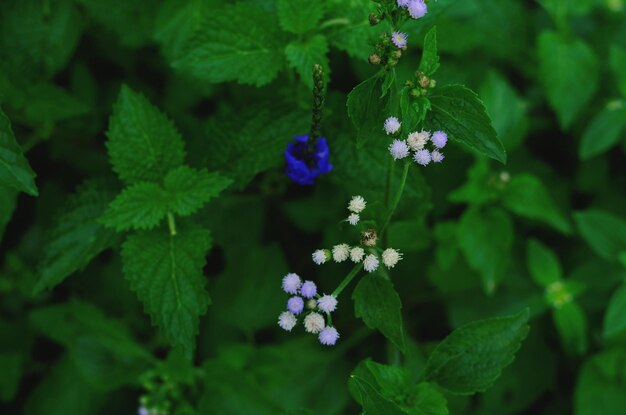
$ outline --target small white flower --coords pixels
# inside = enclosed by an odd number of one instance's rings
[[[319,332],[324,329],[325,325],[325,320],[323,316],[316,312],[314,312],[307,315],[304,320],[304,325],[306,332],[315,334]]]
[[[396,160],[403,159],[409,155],[409,147],[405,141],[396,139],[389,147],[389,151],[395,161]]]
[[[345,244],[340,244],[333,247],[332,253],[334,261],[340,263],[348,259],[350,252],[350,248],[347,244],[343,243]]]
[[[393,268],[402,258],[402,254],[398,251],[392,248],[387,248],[382,254],[382,258],[384,265],[388,268]]]
[[[365,257],[364,262],[364,267],[365,271],[369,272],[373,272],[377,269],[379,265],[379,261],[375,254],[370,254]]]
[[[357,224],[360,220],[360,218],[359,214],[353,213],[349,215],[347,219],[348,223],[353,226]]]
[[[295,326],[297,322],[297,321],[296,317],[291,313],[287,311],[280,313],[278,320],[278,325],[283,329],[287,331],[291,331]]]
[[[399,131],[401,126],[401,122],[395,117],[390,117],[388,118],[387,118],[384,124],[384,129],[387,134],[387,135],[394,134]]]
[[[323,264],[329,260],[329,254],[327,254],[327,250],[315,250],[317,251],[313,252],[312,257],[313,262],[319,265]]]
[[[317,304],[319,309],[324,312],[329,313],[333,312],[336,308],[338,301],[335,296],[331,295],[325,295],[323,296],[317,300]]]
[[[410,148],[414,151],[422,150],[430,138],[429,132],[425,131],[415,132],[410,133],[407,139],[407,143]]]
[[[366,204],[367,204],[365,200],[362,196],[357,195],[352,197],[348,205],[348,210],[352,212],[357,214],[361,212],[366,208]]]
[[[358,263],[362,261],[365,254],[365,252],[363,248],[359,247],[355,247],[351,249],[350,254],[350,258],[354,263]]]

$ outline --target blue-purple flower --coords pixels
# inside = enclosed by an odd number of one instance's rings
[[[317,176],[330,172],[332,169],[332,165],[329,160],[330,153],[326,138],[322,137],[318,138],[316,142],[310,142],[308,134],[300,136],[295,136],[295,142],[289,143],[285,152],[285,159],[287,164],[286,173],[293,181],[301,185],[313,185]]]

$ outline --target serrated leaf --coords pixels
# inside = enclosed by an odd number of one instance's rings
[[[124,182],[131,183],[145,180],[154,181],[162,179],[169,171],[181,165],[184,159],[185,153],[183,141],[174,124],[141,94],[133,91],[128,86],[123,85],[109,121],[108,140],[106,144],[113,169]]]
[[[541,180],[536,176],[529,174],[519,174],[513,176],[504,189],[502,195],[502,201],[504,206],[514,213],[520,216],[545,222],[564,234],[571,234],[571,224],[555,203],[549,191]]]
[[[357,375],[351,375],[349,382],[353,389],[358,390],[359,402],[361,403],[363,411],[362,415],[403,415],[407,412],[402,411],[396,403],[382,396],[380,392],[378,392],[373,384],[366,379]]]
[[[36,175],[29,165],[28,161],[24,156],[21,148],[17,142],[12,130],[10,122],[7,116],[0,109],[0,185],[7,186],[34,196],[38,196],[38,191],[34,180]]]
[[[553,310],[553,319],[565,350],[568,354],[579,355],[584,355],[587,348],[587,340],[586,336],[587,326],[587,320],[583,310],[577,303],[570,301]]]
[[[401,120],[406,131],[415,131],[421,122],[423,122],[431,106],[429,99],[425,96],[421,96],[417,98],[412,98],[410,95],[410,89],[406,87],[401,90],[400,97]]]
[[[626,331],[626,285],[622,284],[617,290],[615,290],[610,299],[604,316],[603,331],[603,335],[604,339],[609,339],[623,333]]]
[[[540,242],[534,239],[528,241],[527,250],[527,262],[529,271],[531,276],[537,284],[545,287],[560,280],[562,277],[562,271],[560,263],[553,251]]]
[[[503,369],[513,361],[516,353],[520,347],[529,330],[527,323],[530,312],[526,309],[520,313],[510,316],[493,318],[470,323],[456,330],[442,341],[429,356],[424,372],[424,376],[426,380],[435,382],[452,393],[461,394],[471,394],[488,389],[500,375]]]
[[[367,326],[380,331],[403,352],[405,351],[405,344],[404,331],[401,312],[402,305],[398,294],[394,288],[391,281],[375,273],[370,273],[361,279],[353,292],[352,297],[355,303],[355,316],[362,319]]]
[[[513,225],[509,215],[499,208],[490,208],[482,210],[478,208],[470,208],[462,216],[459,228],[459,243],[462,251],[471,268],[480,273],[485,293],[493,294],[498,283],[502,278],[507,268],[514,237],[513,232]]]
[[[605,152],[615,145],[625,136],[626,118],[626,105],[621,101],[615,101],[610,103],[598,114],[593,118],[583,134],[580,144],[579,153],[581,159],[585,160]]]
[[[103,251],[111,246],[115,240],[115,235],[113,231],[106,229],[97,222],[115,195],[104,182],[96,181],[89,181],[80,187],[75,194],[70,197],[60,214],[56,219],[56,223],[42,249],[43,257],[39,266],[40,274],[33,290],[35,294],[47,289],[52,289],[73,273],[84,268],[94,258]]]
[[[419,70],[423,72],[429,77],[435,73],[439,67],[439,59],[437,45],[437,33],[436,26],[433,26],[426,34],[424,38],[424,44],[421,61],[420,60]]]
[[[205,169],[194,169],[186,166],[182,166],[173,170],[165,177],[164,186],[168,199],[168,209],[181,216],[186,216],[195,212],[203,206],[209,201],[217,196],[231,184],[232,180],[217,173],[210,173]]]
[[[550,105],[556,112],[562,129],[567,129],[592,97],[596,90],[598,81],[598,62],[592,49],[584,41],[577,39],[568,39],[557,33],[546,31],[539,35],[538,42],[539,73],[544,86]]]
[[[604,211],[596,210],[579,211],[573,215],[578,229],[581,235],[595,252],[600,256],[609,260],[615,261],[620,253],[626,251],[626,220]]]
[[[278,0],[277,8],[280,25],[286,31],[297,34],[302,34],[316,27],[319,21],[323,15],[325,10],[325,2],[305,0]]]
[[[333,15],[337,18],[340,24],[330,26],[328,35],[329,41],[333,46],[348,53],[353,58],[363,61],[367,61],[368,56],[371,52],[371,45],[375,44],[377,38],[380,34],[380,28],[371,26],[368,20],[368,11],[373,10],[371,1],[367,0],[327,0],[329,7],[333,11]]]
[[[172,63],[175,68],[200,79],[216,83],[236,80],[241,83],[261,86],[271,82],[284,67],[283,51],[287,42],[287,37],[279,29],[275,15],[260,7],[249,3],[240,3],[233,5],[226,5],[213,11],[207,18],[193,43],[183,55]],[[247,28],[243,32],[240,28]]]
[[[106,211],[100,219],[100,223],[119,232],[130,229],[152,229],[158,225],[168,212],[169,202],[169,197],[168,193],[155,183],[149,182],[139,182],[125,188],[111,203]]]
[[[449,85],[435,89],[430,98],[432,110],[428,113],[427,122],[431,129],[444,131],[453,139],[480,153],[503,163],[506,163],[506,152],[495,131],[491,124],[491,120],[487,114],[484,104],[473,91],[461,85]]]
[[[316,35],[304,41],[296,41],[292,42],[285,48],[285,52],[289,65],[293,68],[297,70],[303,82],[311,89],[313,88],[313,81],[312,77],[313,69],[313,65],[320,64],[324,70],[325,77],[327,77],[329,65],[327,56],[328,50],[328,45],[326,39],[323,35]]]
[[[188,358],[192,356],[199,323],[199,317],[205,313],[211,301],[205,287],[206,282],[203,273],[205,257],[212,245],[210,233],[205,229],[196,226],[192,228],[179,229],[176,236],[169,235],[165,232],[157,230],[129,236],[122,247],[122,256],[125,276],[143,304],[153,323],[158,326],[173,347],[180,347]]]

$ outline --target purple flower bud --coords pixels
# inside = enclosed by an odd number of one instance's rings
[[[335,345],[340,336],[339,335],[338,331],[333,327],[325,327],[319,334],[319,340],[321,344],[330,346],[331,345]]]
[[[445,147],[447,143],[448,138],[446,133],[442,131],[436,131],[432,136],[431,140],[434,146],[440,149]]]
[[[414,158],[415,162],[416,162],[421,165],[424,166],[428,165],[431,161],[431,155],[429,151],[424,149],[420,150],[419,150],[415,153]]]
[[[407,7],[409,5],[410,1],[411,0],[397,0],[397,3],[398,7]]]
[[[408,156],[410,151],[408,144],[404,140],[400,140],[396,139],[390,144],[389,149],[390,153],[394,160],[402,159]]]
[[[427,12],[427,6],[423,0],[410,0],[410,1],[408,5],[408,9],[410,16],[414,19],[418,19],[423,17]]]
[[[442,162],[444,158],[444,154],[437,150],[433,150],[431,154],[431,158],[434,163],[438,163]]]
[[[289,298],[287,305],[287,309],[292,313],[296,315],[301,313],[304,309],[304,300],[300,297],[296,296]]]
[[[296,294],[302,283],[300,278],[297,274],[293,273],[289,273],[283,278],[282,283],[282,287],[285,292],[289,294]]]
[[[406,48],[407,44],[407,34],[405,33],[394,31],[392,34],[391,39],[393,43],[397,48],[402,49]]]
[[[322,311],[328,313],[329,313],[333,312],[336,308],[338,302],[335,296],[331,295],[325,295],[318,299],[318,308]]]
[[[302,285],[300,291],[300,292],[303,297],[308,299],[314,297],[317,293],[317,288],[315,283],[311,281],[305,281]]]

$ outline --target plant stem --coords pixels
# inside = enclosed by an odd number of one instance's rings
[[[177,232],[176,228],[175,219],[172,213],[168,213],[167,216],[167,220],[170,233],[171,236],[176,236]]]
[[[350,272],[333,292],[332,295],[336,297],[340,296],[339,295],[354,278],[356,276],[363,266],[363,264],[361,263],[357,263]]]
[[[394,168],[395,164],[393,159],[390,156],[387,169],[387,180],[385,192],[385,209],[389,210],[389,207],[391,192],[393,173]],[[382,240],[383,248],[386,248],[388,243],[387,236],[387,231],[382,236]]]
[[[406,161],[405,163],[399,187],[391,206],[387,217],[380,231],[379,230],[379,235],[385,232],[398,205],[403,193],[408,175],[409,168],[411,163]]]

